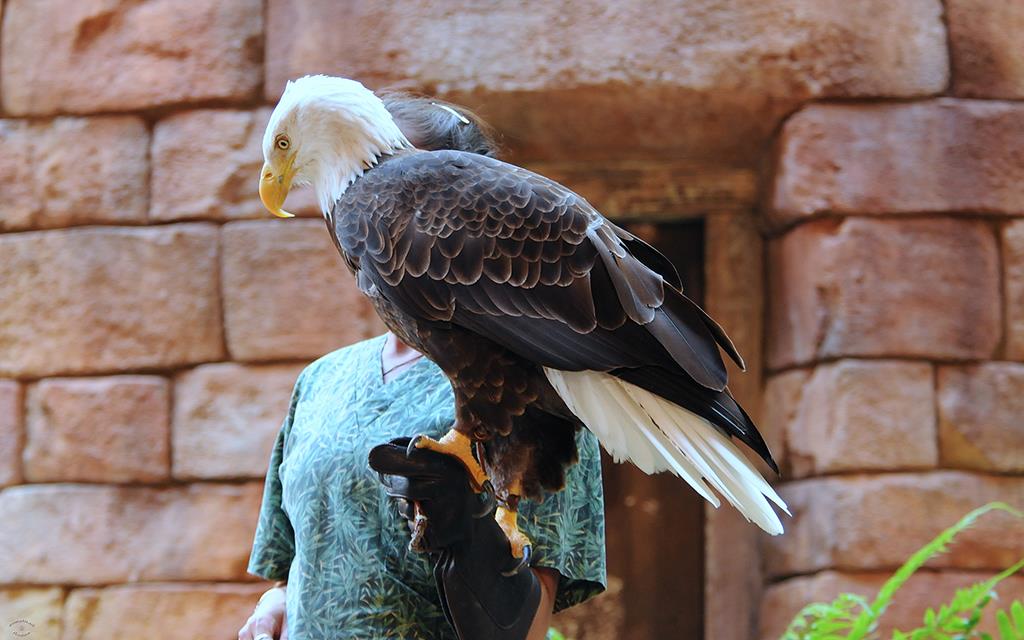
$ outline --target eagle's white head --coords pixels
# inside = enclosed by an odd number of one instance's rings
[[[380,156],[413,148],[379,98],[358,81],[315,74],[289,82],[270,119],[263,141],[264,164],[258,186],[261,200],[270,212],[280,217],[292,217],[282,207],[292,185],[314,185],[323,214],[328,217],[335,202],[353,181],[378,162]]]

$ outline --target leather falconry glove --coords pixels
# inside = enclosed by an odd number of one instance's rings
[[[462,464],[452,457],[426,449],[413,449],[407,453],[408,437],[374,447],[369,454],[369,466],[378,472],[389,496],[397,499],[399,511],[409,522],[414,534],[409,548],[428,552],[434,563],[433,573],[445,615],[461,640],[521,640],[526,637],[540,603],[541,587],[539,580],[531,569],[504,575],[517,565],[506,536],[494,519],[494,507],[481,514],[481,498],[471,489],[467,473]]]

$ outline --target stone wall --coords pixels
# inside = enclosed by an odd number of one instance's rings
[[[0,377],[0,543],[0,638],[13,637],[17,619],[29,622],[32,640],[132,639],[170,633],[181,637],[233,638],[265,587],[244,573],[270,447],[280,425],[295,376],[304,364],[327,351],[378,332],[381,326],[342,268],[321,220],[305,219],[282,225],[264,215],[254,188],[262,159],[259,142],[270,109],[262,96],[265,29],[262,0],[105,2],[10,0],[3,5],[1,136],[8,151],[0,161],[4,197],[0,207]]]
[[[1017,0],[783,0],[501,3],[475,1],[367,3],[331,0],[5,0],[0,35],[0,260],[0,622],[29,621],[34,639],[132,639],[156,633],[230,639],[264,587],[244,575],[266,457],[297,371],[310,359],[381,328],[340,264],[308,196],[296,207],[307,219],[268,220],[255,195],[263,124],[286,79],[309,71],[352,75],[374,86],[403,83],[474,105],[504,133],[509,157],[563,178],[612,214],[660,219],[709,214],[710,305],[733,310],[732,332],[757,332],[744,344],[762,345],[758,305],[732,301],[727,292],[760,291],[758,229],[767,239],[764,423],[786,470],[783,492],[795,509],[789,533],[757,553],[757,538],[744,530],[742,549],[721,549],[709,555],[709,599],[737,604],[751,615],[717,614],[708,619],[709,637],[741,639],[755,634],[762,560],[767,583],[760,626],[766,638],[803,602],[842,589],[869,588],[912,549],[974,505],[995,498],[1024,503],[1024,405],[1024,48],[1024,4]],[[994,517],[921,577],[899,616],[918,615],[920,602],[1008,563],[1024,548],[1024,534],[1007,533]],[[756,405],[760,366],[741,384]],[[734,258],[743,263],[741,283],[730,270]],[[749,214],[760,198],[762,223]],[[746,563],[723,571],[730,556]]]
[[[771,408],[769,424],[788,479],[781,490],[794,512],[786,537],[767,541],[765,558],[770,585],[762,602],[761,636],[774,639],[801,603],[850,591],[871,596],[887,574],[920,545],[971,508],[994,499],[1024,505],[1024,391],[1021,221],[1024,208],[1024,52],[1018,44],[1024,21],[1024,3],[948,0],[945,4],[952,70],[946,88],[923,100],[806,105],[788,118],[779,132],[764,210],[768,232],[768,324],[766,401]],[[990,516],[910,583],[895,604],[883,629],[913,626],[926,605],[936,606],[955,590],[1011,564],[1024,553],[1024,529],[1004,516]],[[1000,590],[1004,602],[1024,596],[1024,577],[1014,577]]]

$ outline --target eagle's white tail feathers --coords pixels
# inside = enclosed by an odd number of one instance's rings
[[[582,420],[616,461],[628,460],[648,474],[668,470],[681,478],[717,508],[720,503],[712,487],[748,519],[772,535],[783,533],[782,523],[769,501],[788,513],[785,503],[730,439],[705,419],[648,391],[608,374],[590,371],[571,372],[544,368],[547,378],[574,414]]]

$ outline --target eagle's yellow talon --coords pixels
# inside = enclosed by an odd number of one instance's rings
[[[527,548],[532,546],[531,540],[518,528],[517,521],[517,512],[509,509],[503,506],[498,506],[495,513],[495,519],[505,534],[509,541],[513,557],[518,558],[523,558]]]
[[[457,458],[465,467],[469,474],[472,487],[475,492],[480,493],[484,491],[489,479],[482,467],[477,461],[473,453],[473,441],[468,437],[453,428],[438,440],[425,436],[420,436],[414,439],[412,444],[415,448],[431,450]]]

